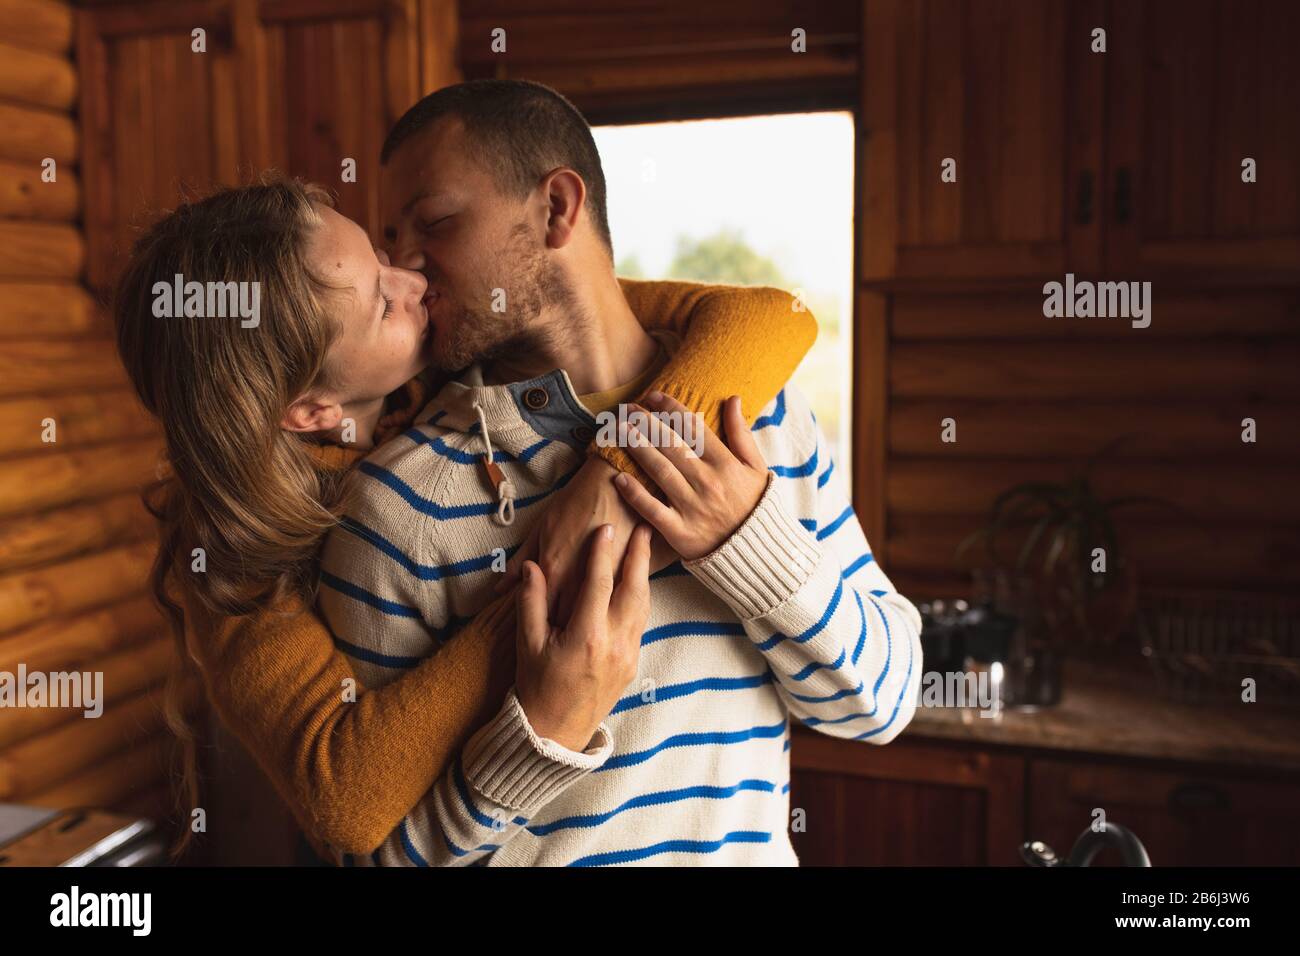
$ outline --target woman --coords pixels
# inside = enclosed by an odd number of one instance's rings
[[[254,756],[318,849],[326,843],[346,853],[371,852],[443,772],[470,733],[494,713],[514,679],[514,599],[505,594],[480,612],[443,649],[380,690],[361,690],[322,622],[312,613],[318,545],[343,511],[346,474],[365,450],[338,446],[283,427],[288,408],[335,373],[328,360],[337,335],[310,241],[328,197],[321,189],[273,178],[183,206],[156,223],[136,244],[113,306],[120,355],[143,405],[162,422],[171,474],[151,491],[151,507],[161,526],[161,543],[151,582],[177,639],[183,669],[197,668],[216,712]],[[632,312],[685,333],[685,345],[645,388],[696,398],[691,408],[715,423],[722,398],[740,393],[745,409],[760,409],[774,397],[815,337],[813,319],[776,290],[722,290],[682,283],[624,283]],[[154,286],[179,274],[189,281],[259,283],[261,316],[252,328],[221,318],[156,318]],[[608,480],[609,465],[637,474],[618,448],[595,449],[564,494],[552,495],[541,531],[545,546],[559,551],[590,533],[591,488],[617,498]],[[361,436],[361,446],[377,445],[405,430],[430,393],[428,377],[419,375],[390,395],[373,436]],[[183,672],[169,682],[168,722],[186,745],[181,803],[186,819],[198,802],[194,738],[179,709]]]

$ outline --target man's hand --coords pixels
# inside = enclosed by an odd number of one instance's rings
[[[563,628],[548,620],[547,581],[538,564],[528,560],[523,566],[523,584],[518,593],[517,667],[516,694],[535,733],[581,753],[636,675],[641,638],[649,612],[649,588],[650,528],[642,524],[634,530],[616,587],[613,573],[611,529],[607,524],[592,535],[586,575],[570,622]]]
[[[545,505],[546,510],[521,546],[507,563],[504,579],[496,584],[495,591],[501,593],[518,582],[523,563],[530,560],[540,565],[547,587],[547,602],[554,623],[562,625],[569,620],[581,582],[581,567],[578,559],[584,544],[595,530],[606,524],[612,526],[611,561],[615,567],[623,560],[631,535],[638,522],[636,514],[626,505],[612,482],[618,471],[602,459],[593,457],[585,462],[565,487],[551,495]],[[652,569],[656,570],[677,558],[656,542]]]
[[[650,444],[650,437],[630,423],[629,452],[660,490],[665,501],[660,501],[638,483],[621,475],[614,483],[629,505],[654,527],[677,553],[689,560],[703,557],[717,548],[739,528],[760,500],[769,480],[769,472],[742,413],[739,396],[732,396],[726,403],[722,417],[728,441],[725,445],[703,424],[703,454],[699,457],[662,419],[658,425],[661,438],[658,448]],[[657,394],[644,403],[650,411],[676,412],[689,417],[692,413],[670,397]]]

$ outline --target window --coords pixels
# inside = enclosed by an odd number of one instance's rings
[[[851,113],[839,112],[782,115],[594,128],[607,179],[609,213],[618,275],[634,278],[671,278],[710,282],[778,286],[798,296],[816,316],[819,338],[794,375],[793,382],[808,397],[837,462],[848,480],[850,430],[854,177],[854,133]]]

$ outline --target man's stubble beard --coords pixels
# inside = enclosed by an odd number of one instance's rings
[[[521,223],[512,230],[507,252],[497,258],[496,268],[488,273],[508,276],[507,284],[500,286],[506,293],[505,312],[495,312],[490,307],[462,305],[447,334],[433,336],[432,363],[446,372],[458,371],[476,363],[485,364],[544,352],[553,349],[556,331],[542,327],[538,320],[544,308],[555,307],[561,310],[575,301],[572,292],[558,266],[532,241],[527,227]]]

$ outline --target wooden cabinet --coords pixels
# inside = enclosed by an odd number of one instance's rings
[[[1018,850],[1023,840],[1042,840],[1064,857],[1100,808],[1108,821],[1125,825],[1140,838],[1155,866],[1294,865],[1300,860],[1300,827],[1294,811],[1300,803],[1300,777],[1086,754],[1051,753],[905,736],[882,748],[836,739],[797,728],[791,745],[792,842],[803,866],[878,865],[1022,865]],[[1115,851],[1104,851],[1092,865],[1117,865],[1122,862]]]
[[[916,739],[900,740],[882,748],[836,739],[797,727],[792,744],[791,841],[802,865],[1013,865],[1019,862],[1018,850],[1023,839],[1024,762],[1022,758]]]
[[[1066,134],[1071,122],[1071,76],[1087,68],[1087,45],[1068,42],[1067,4],[1024,0],[867,0],[864,12],[862,128],[865,172],[862,233],[863,279],[1034,275],[1062,271],[1074,236],[1065,187],[1081,160]],[[944,181],[944,164],[951,160],[949,179]]]
[[[1201,773],[1191,770],[1160,770],[1101,763],[1038,759],[1029,764],[1029,832],[1064,855],[1099,808],[1109,821],[1123,824],[1139,836],[1155,866],[1295,866],[1300,859],[1300,830],[1294,816],[1300,801],[1300,783],[1249,780],[1222,773]],[[1097,865],[1119,862],[1117,856],[1108,854],[1097,859]]]
[[[245,46],[256,52],[257,88],[263,92],[249,103],[251,121],[256,124],[251,137],[258,166],[279,168],[333,189],[340,212],[365,226],[379,243],[379,153],[389,128],[422,93],[453,80],[450,51],[441,60],[443,70],[430,76],[430,86],[422,84],[417,3],[413,0],[340,4],[308,0],[294,3],[260,3],[251,8],[243,33]],[[355,178],[342,178],[343,161],[355,161]],[[427,56],[433,38],[422,47]]]
[[[1285,273],[1294,278],[1300,270],[1300,67],[1294,44],[1300,35],[1300,5],[1263,0],[1148,0],[1113,4],[1108,58],[1109,92],[1107,107],[1107,268],[1129,273],[1201,270],[1210,267],[1248,273]],[[1256,182],[1243,182],[1243,160],[1254,159]]]
[[[1062,0],[864,0],[861,134],[862,140],[861,277],[862,281],[1008,279],[1106,271],[1147,278],[1169,274],[1300,281],[1300,65],[1291,47],[1300,29],[1300,6],[1280,0],[1142,0]],[[1242,161],[1255,159],[1257,182],[1242,182]],[[944,182],[941,163],[955,160],[955,182]],[[1106,52],[1094,51],[1094,30],[1105,30]]]
[[[185,191],[205,192],[215,185],[235,185],[270,167],[320,183],[336,193],[340,211],[364,225],[378,241],[378,156],[390,125],[423,93],[454,80],[455,0],[183,0],[87,7],[79,12],[78,53],[85,79],[82,85],[88,272],[91,287],[106,289],[126,253],[134,229],[177,203]],[[355,182],[343,179],[343,163],[355,159]],[[201,52],[193,33],[203,30]]]

